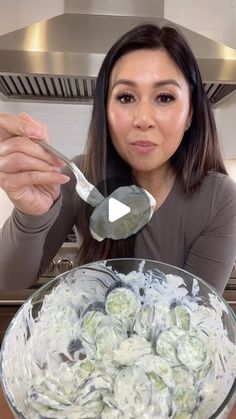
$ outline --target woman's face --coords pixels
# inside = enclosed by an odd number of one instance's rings
[[[114,147],[122,158],[132,167],[135,172],[156,170],[162,166],[168,164],[170,157],[174,154],[182,140],[187,124],[191,117],[191,108],[189,87],[179,68],[164,49],[152,50],[145,49],[131,52],[121,57],[115,65],[110,76],[107,106],[107,114],[109,130]]]

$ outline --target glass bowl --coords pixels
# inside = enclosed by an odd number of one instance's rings
[[[77,395],[74,399],[78,400],[84,390],[80,383],[89,381],[91,364],[84,362],[95,356],[93,351],[104,351],[104,338],[110,352],[101,352],[110,364],[111,378],[114,371],[114,361],[113,356],[117,349],[109,335],[110,320],[109,320],[107,336],[103,336],[102,345],[89,341],[93,333],[98,336],[99,323],[87,323],[88,330],[82,329],[81,319],[95,311],[97,316],[104,316],[104,302],[111,291],[123,289],[124,293],[120,303],[124,309],[124,300],[130,291],[140,301],[139,309],[148,306],[160,318],[163,309],[165,314],[158,326],[153,327],[153,321],[144,325],[142,332],[153,347],[159,338],[164,326],[173,330],[180,328],[186,329],[183,333],[194,334],[197,326],[200,332],[210,357],[211,372],[204,372],[206,376],[198,387],[201,394],[198,398],[197,407],[188,414],[182,407],[182,416],[175,416],[175,409],[169,405],[168,418],[227,418],[236,400],[236,324],[235,315],[229,306],[218,292],[202,280],[183,270],[154,260],[134,259],[113,259],[91,263],[74,269],[62,274],[40,288],[23,304],[12,320],[5,334],[2,345],[0,366],[2,387],[9,405],[15,417],[24,419],[57,418],[104,418],[139,417],[146,418],[166,416],[152,416],[148,408],[140,414],[124,415],[95,414],[85,410],[81,414],[75,409],[68,414],[67,408],[70,391],[70,385],[76,377],[78,384]],[[103,387],[103,396],[99,395],[99,404],[106,402],[106,410],[115,410],[109,395]],[[177,314],[176,307],[184,307],[190,315],[193,326],[191,333],[185,316]],[[131,322],[129,317],[129,339],[135,335],[137,339],[137,318]],[[93,408],[92,392],[97,389],[93,384],[84,396]],[[172,348],[167,349],[166,356],[176,356],[176,345],[173,352]],[[47,398],[53,394],[53,407],[48,409]],[[132,300],[125,309],[132,315]],[[132,399],[134,391],[130,390],[125,400]],[[77,372],[71,372],[79,362],[80,368]],[[81,378],[81,365],[86,367]],[[124,349],[122,360],[128,356]],[[195,368],[194,373],[200,378],[199,372]],[[63,405],[63,410],[58,409],[58,403]],[[119,368],[132,368],[126,362],[126,367]],[[116,305],[109,305],[116,311]],[[175,391],[172,387],[170,394]],[[138,395],[144,397],[143,392]],[[114,311],[112,319],[116,316]]]

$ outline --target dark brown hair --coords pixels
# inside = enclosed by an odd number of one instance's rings
[[[164,49],[178,66],[183,74],[189,86],[193,113],[190,127],[185,133],[181,144],[171,159],[171,163],[181,181],[187,196],[191,195],[201,183],[210,170],[227,173],[221,156],[215,123],[210,104],[206,95],[198,65],[195,58],[182,34],[173,27],[165,26],[161,28],[153,24],[143,24],[132,29],[121,37],[109,50],[102,64],[97,80],[87,146],[82,168],[88,179],[100,187],[101,192],[105,195],[109,194],[114,188],[124,184],[130,184],[135,183],[130,168],[118,155],[112,144],[107,124],[106,110],[109,81],[112,69],[119,58],[132,51],[142,49]],[[92,209],[83,203],[81,211],[81,219],[86,220],[81,226],[81,232],[83,239],[80,255],[80,263],[86,263],[90,261],[114,257],[133,257],[135,236],[125,240],[113,241],[107,239],[100,243],[93,239],[89,231],[89,220]],[[115,182],[109,182],[113,178]]]

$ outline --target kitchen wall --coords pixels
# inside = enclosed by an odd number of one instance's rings
[[[235,119],[236,111],[236,96],[235,92],[230,96],[225,101],[221,103],[221,105],[214,110],[215,117],[217,121],[218,132],[224,152],[224,158],[228,159],[236,157],[236,151],[235,153],[236,145],[236,123]],[[227,140],[231,137],[231,141]]]
[[[236,0],[198,0],[197,2],[194,0],[165,0],[165,17],[170,20],[197,32],[209,38],[222,43],[236,50]],[[235,116],[236,112],[236,92],[233,92],[232,95],[225,100],[214,110],[221,146],[225,159],[226,166],[231,177],[236,181],[236,120]]]
[[[0,35],[20,28],[36,22],[40,20],[48,19],[55,16],[63,13],[64,9],[64,0],[41,0],[38,2],[30,0],[0,0]]]
[[[197,32],[209,38],[225,44],[235,49],[236,49],[235,23],[236,11],[236,0],[165,0],[165,17],[179,24]]]
[[[233,37],[232,37],[234,48],[236,44],[236,32],[235,28],[236,16],[236,0],[232,0],[233,9],[232,12],[232,19],[234,23]]]
[[[81,153],[85,145],[88,125],[92,106],[86,105],[65,104],[61,105],[33,103],[7,102],[0,101],[0,112],[8,112],[16,114],[22,111],[28,112],[34,117],[44,121],[48,124],[53,144],[70,156]],[[171,20],[236,49],[236,34],[234,29],[236,20],[236,0],[181,0],[164,0],[164,15],[167,19]],[[41,0],[37,2],[29,0],[0,0],[0,35],[40,20],[49,18],[62,13],[64,9],[64,0]],[[229,102],[221,105],[215,112],[223,150],[227,163],[230,167],[230,173],[234,173],[234,164],[236,168],[236,142],[233,137],[236,130],[236,95],[234,94]],[[0,227],[10,212],[12,205],[0,189]],[[97,12],[103,13],[104,1],[92,1],[88,4],[96,4]],[[115,7],[116,1],[111,0],[105,4],[107,8]],[[84,7],[89,3],[84,0],[75,0]],[[155,7],[155,0],[149,0],[148,4],[151,8]],[[118,7],[123,7],[121,2]]]

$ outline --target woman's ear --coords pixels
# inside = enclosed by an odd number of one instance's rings
[[[185,130],[186,132],[189,128],[191,124],[192,120],[193,113],[192,106],[190,109],[188,118],[186,124]]]
[[[192,118],[188,118],[185,129],[186,132],[188,130],[191,124],[192,120]]]

